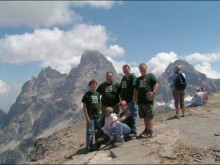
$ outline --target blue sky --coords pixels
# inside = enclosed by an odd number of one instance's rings
[[[220,78],[220,10],[220,2],[216,1],[154,1],[125,1],[121,2],[109,1],[36,1],[12,1],[10,2],[0,1],[0,108],[7,112],[10,107],[15,101],[19,93],[24,82],[35,76],[45,67],[49,66],[63,73],[69,73],[70,69],[77,66],[84,49],[94,49],[100,51],[112,62],[119,73],[123,64],[128,63],[132,66],[132,71],[138,74],[138,65],[143,62],[147,63],[151,72],[157,75],[161,74],[169,63],[177,59],[183,59],[194,65],[196,69],[205,74],[211,78]]]

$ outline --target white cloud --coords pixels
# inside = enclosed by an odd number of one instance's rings
[[[12,26],[16,27],[21,26],[25,26],[37,28],[42,27],[48,27],[60,25],[64,25],[71,24],[75,22],[81,22],[82,20],[81,16],[77,15],[74,11],[74,7],[79,7],[88,6],[98,8],[110,9],[115,4],[120,4],[123,2],[113,1],[0,1],[0,26]]]
[[[43,67],[50,66],[53,68],[58,70],[63,73],[68,73],[72,65],[77,65],[80,61],[81,56],[83,51],[87,49],[92,50],[96,50],[108,56],[114,57],[119,55],[123,55],[125,51],[122,47],[116,45],[106,46],[106,42],[112,38],[107,34],[105,27],[100,25],[94,25],[78,24],[68,31],[63,31],[57,28],[51,29],[38,29],[31,33],[27,33],[19,35],[9,35],[4,38],[0,40],[0,60],[4,62],[15,63],[21,63],[35,61],[41,61],[41,64]]]
[[[214,62],[218,60],[220,60],[220,53],[213,53],[207,54],[193,53],[193,54],[186,56],[186,61],[187,61],[191,63],[202,62]]]
[[[75,21],[80,21],[81,17],[79,16],[70,8],[71,2],[65,1],[8,1],[10,2],[5,1],[1,1],[0,4],[0,26],[15,26],[15,27],[23,25],[24,26],[35,27],[39,27],[43,26],[44,27],[58,25],[63,25],[72,23]]]
[[[10,86],[5,82],[2,80],[0,80],[0,95],[4,95],[6,93],[10,90]]]
[[[133,65],[132,63],[128,63],[124,61],[116,61],[112,59],[112,58],[108,56],[107,58],[113,65],[117,73],[119,73],[123,74],[123,68],[122,70],[123,65],[128,64],[129,64],[131,69],[131,73],[134,73],[137,77],[141,75],[140,74],[139,69],[137,65]]]
[[[214,53],[204,54],[198,53],[194,53],[186,56],[186,61],[188,61],[190,63],[195,65],[195,69],[200,72],[206,74],[207,77],[215,79],[220,78],[220,72],[217,71],[212,68],[211,63],[213,63],[219,61],[220,61],[220,53]]]
[[[147,63],[149,72],[150,72],[158,76],[162,74],[165,70],[169,64],[169,63],[174,62],[178,58],[177,54],[176,54],[173,52],[166,53],[162,52],[163,53],[158,53],[155,57],[151,58]]]
[[[97,0],[95,1],[76,1],[72,2],[74,3],[74,6],[80,6],[80,7],[88,5],[89,6],[97,8],[103,8],[108,9],[112,8],[113,5],[117,3],[120,4],[124,3],[121,1],[107,1]]]
[[[0,107],[1,105],[0,109],[4,110],[6,113],[10,108],[10,107],[14,102],[15,104],[16,99],[18,96],[21,90],[22,84],[18,83],[15,83],[9,84],[1,80],[0,81]]]
[[[196,70],[202,73],[206,74],[207,77],[215,79],[219,79],[220,77],[220,73],[212,69],[211,64],[207,62],[202,62],[202,64],[197,64],[195,67]]]

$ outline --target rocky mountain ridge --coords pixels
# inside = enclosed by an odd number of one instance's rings
[[[108,61],[105,56],[96,51],[85,51],[82,56],[80,63],[76,68],[71,69],[70,74],[62,74],[50,67],[45,68],[39,73],[37,77],[33,77],[23,85],[22,90],[15,103],[11,107],[8,114],[4,115],[0,121],[0,163],[15,163],[21,161],[26,158],[26,155],[29,155],[34,145],[34,140],[46,135],[49,135],[58,130],[69,126],[69,124],[82,122],[83,118],[81,99],[83,95],[88,89],[88,80],[95,78],[100,83],[105,81],[105,73],[108,71],[112,71],[117,81],[120,82],[122,75],[118,75],[111,62]],[[195,70],[192,66],[185,62],[179,60],[169,65],[165,72],[159,77],[160,89],[156,97],[156,101],[163,102],[169,102],[172,98],[170,89],[167,80],[167,76],[171,74],[174,66],[177,64],[181,64],[185,73],[186,73],[189,82],[187,89],[187,93],[194,92],[195,87],[202,85],[210,92],[220,91],[220,80],[213,80],[209,79],[204,75]],[[171,110],[170,108],[159,107],[160,114]]]
[[[88,80],[95,78],[99,82],[105,81],[105,73],[111,70],[114,74],[116,79],[119,80],[120,78],[117,74],[113,66],[105,57],[105,56],[96,51],[85,51],[82,56],[79,66],[72,69],[68,75],[60,73],[50,67],[48,67],[41,71],[36,78],[34,77],[23,85],[22,90],[15,103],[11,107],[8,113],[4,116],[0,122],[0,148],[2,148],[0,156],[10,153],[11,150],[13,154],[18,155],[16,162],[8,160],[5,162],[13,163],[17,162],[24,158],[29,151],[29,146],[33,146],[35,138],[40,136],[50,131],[55,127],[60,128],[67,126],[70,123],[75,123],[81,121],[83,116],[81,109],[81,99],[85,91],[88,91]],[[10,145],[12,141],[15,141],[14,145]],[[63,122],[63,125],[58,125]]]

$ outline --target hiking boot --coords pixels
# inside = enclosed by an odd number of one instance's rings
[[[143,134],[147,133],[147,129],[145,127],[144,131],[138,136],[141,138]]]
[[[149,130],[150,131],[147,131],[142,134],[141,135],[142,138],[152,138],[153,136],[153,131]]]
[[[180,119],[179,115],[175,115],[174,118],[175,119]]]

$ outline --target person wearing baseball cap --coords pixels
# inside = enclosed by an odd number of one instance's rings
[[[119,118],[111,122],[112,126],[115,122],[115,127],[112,128],[108,131],[113,135],[114,132],[115,134],[116,141],[115,145],[118,146],[122,144],[123,144],[124,140],[124,134],[128,134],[131,133],[131,128],[133,124],[133,120],[132,119],[130,110],[128,109],[128,105],[126,101],[124,100],[122,100],[119,105],[120,106],[121,112]]]

